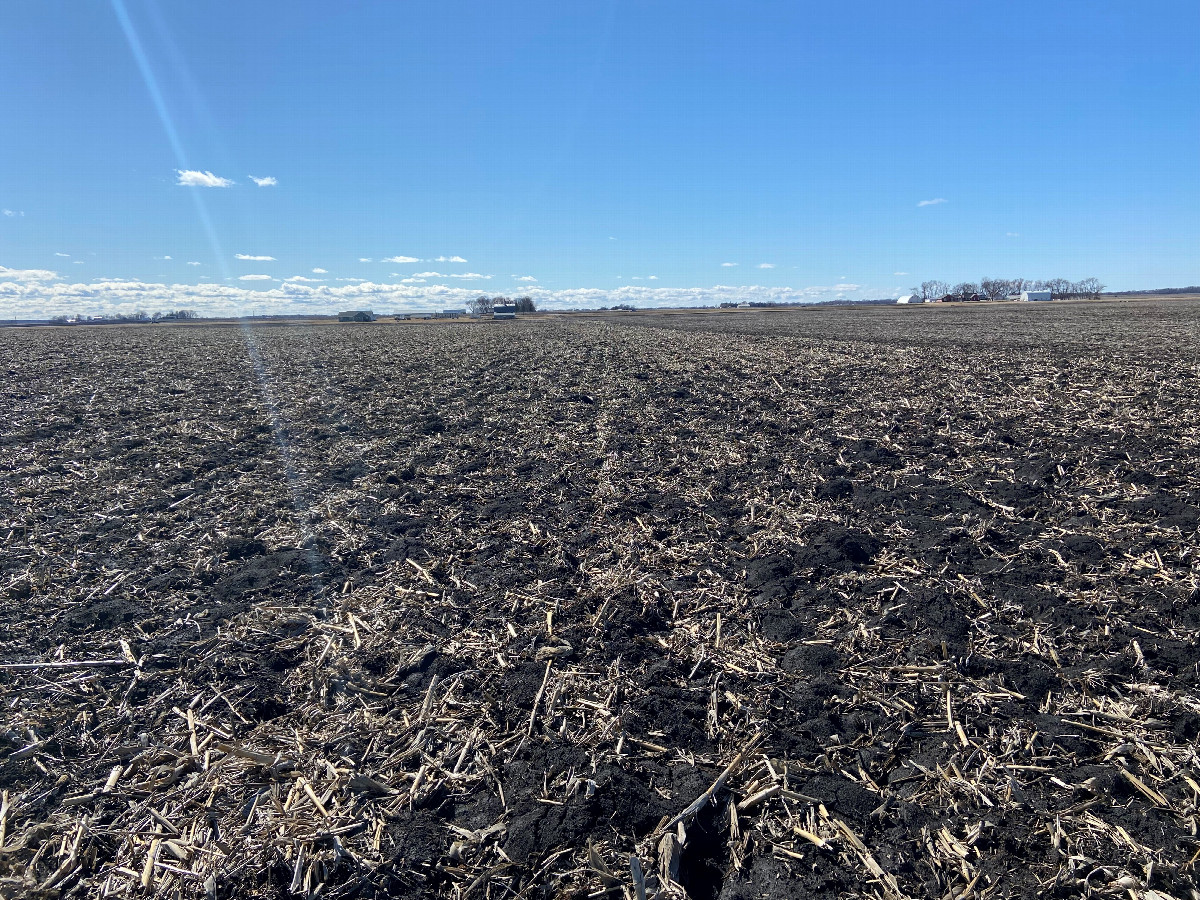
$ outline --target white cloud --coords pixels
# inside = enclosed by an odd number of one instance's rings
[[[304,276],[297,275],[284,279],[284,283],[324,283],[324,279],[315,279]]]
[[[426,283],[426,279],[422,278],[405,278],[401,280],[401,283],[406,284],[422,284]]]
[[[898,272],[893,272],[894,276],[907,276],[909,273],[901,271],[896,271]]]
[[[631,280],[643,280],[641,276],[633,276],[632,275]]]
[[[460,256],[454,255],[456,256],[439,256],[433,261],[442,262],[467,263],[466,259]]]
[[[482,279],[491,279],[492,275],[486,275],[478,273],[441,273],[433,271],[415,273],[410,277],[423,279],[434,278]]]
[[[648,276],[648,280],[658,280],[658,276],[656,275],[650,275],[652,276]]]
[[[258,187],[273,186],[278,184],[277,180],[274,176],[258,177],[251,175],[249,177]]]
[[[202,263],[198,261],[189,261],[188,260],[187,265],[192,266],[200,266]]]
[[[358,258],[359,263],[367,263],[372,262],[372,258]]]
[[[342,282],[358,283],[365,282],[366,279],[354,277],[342,277],[335,280]]]
[[[191,307],[210,317],[281,313],[294,314],[334,313],[340,309],[411,310],[458,307],[476,298],[479,288],[423,283],[380,283],[353,281],[341,284],[291,282],[252,286],[218,282],[171,284],[110,280],[70,283],[49,272],[0,269],[0,306],[9,318],[37,318],[63,314],[97,314]],[[534,298],[539,309],[592,309],[626,303],[638,307],[715,306],[722,302],[760,301],[782,303],[811,302],[881,295],[887,291],[843,282],[831,286],[787,287],[716,285],[712,287],[672,288],[643,285],[555,290],[533,285],[522,290]],[[271,276],[259,276],[256,280],[269,280]]]
[[[724,262],[720,264],[723,267],[734,267],[740,265],[735,262]]]
[[[22,217],[25,215],[24,211],[13,210],[6,208],[2,210],[3,215],[7,217]]]
[[[235,254],[235,258],[239,260],[250,261],[276,261],[276,257],[265,255],[250,255],[238,253],[239,254]]]
[[[317,267],[310,270],[315,274],[327,274],[327,270],[323,268]]]
[[[0,282],[42,282],[53,281],[59,277],[56,272],[49,270],[34,269],[20,270],[0,266]]]
[[[160,261],[167,260],[171,260],[174,258],[170,255],[166,255],[159,257],[154,257],[154,259]]]
[[[69,258],[70,255],[66,253],[59,252],[55,252],[54,256],[58,257]]]
[[[522,282],[536,282],[539,280],[535,277],[530,275],[521,276],[517,276],[513,275],[514,280]]]
[[[944,198],[936,198],[932,199],[919,201],[917,205],[919,207],[924,207],[943,204],[948,201]]]
[[[219,187],[228,187],[235,183],[232,180],[218,176],[209,171],[189,170],[177,170],[178,179],[177,184],[184,186]]]
[[[763,269],[771,269],[775,268],[775,264],[769,263],[760,263],[756,268]]]
[[[418,258],[407,256],[399,255],[382,259],[383,262],[402,264],[419,262],[422,261]],[[360,259],[360,262],[369,262],[369,259],[366,260]]]
[[[74,259],[73,264],[80,265],[85,264],[85,261],[81,260],[75,260]]]
[[[266,281],[274,280],[271,276],[264,274],[248,274],[239,276],[239,280],[246,281],[257,281],[268,280]]]

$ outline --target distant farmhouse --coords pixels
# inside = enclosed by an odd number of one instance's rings
[[[353,310],[338,313],[338,322],[376,322],[376,315],[371,311],[357,310]]]
[[[492,315],[494,319],[515,319],[516,315],[516,305],[513,303],[496,303],[493,307]]]

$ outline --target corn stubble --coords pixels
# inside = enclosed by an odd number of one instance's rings
[[[0,895],[14,897],[941,897],[1068,896],[1186,898],[1196,894],[1198,798],[1197,374],[1196,306],[1130,304],[1070,309],[813,311],[350,328],[120,328],[0,332],[10,371],[0,397],[4,457],[0,506]]]

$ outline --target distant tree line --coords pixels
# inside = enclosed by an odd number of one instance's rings
[[[54,316],[49,322],[55,325],[94,324],[113,324],[191,320],[201,318],[197,311],[189,309],[180,309],[171,311],[158,311],[151,313],[144,310],[138,310],[131,313],[117,313],[98,316],[91,316],[79,314]]]
[[[1173,295],[1200,294],[1200,286],[1189,286],[1178,288],[1166,288],[1143,290],[1137,290],[1114,292],[1113,296],[1140,295],[1162,295],[1166,296]]]
[[[732,301],[724,301],[719,304],[719,308],[736,308],[744,306],[751,308],[792,308],[807,305],[807,304],[800,302],[766,301],[750,301],[746,302]],[[890,300],[887,302],[894,302]]]
[[[1098,299],[1105,286],[1092,276],[1077,282],[1061,278],[1038,280],[1019,278],[1008,279],[985,277],[978,283],[964,282],[954,285],[938,280],[926,281],[910,289],[912,294],[924,300],[953,299],[970,299],[974,297],[991,300],[1001,300],[1024,291],[1049,290],[1054,299]]]
[[[536,311],[535,302],[531,296],[522,296],[511,300],[507,297],[500,295],[492,297],[482,295],[470,303],[470,310],[473,315],[482,316],[491,315],[495,307],[499,305],[514,305],[516,313],[532,313]]]

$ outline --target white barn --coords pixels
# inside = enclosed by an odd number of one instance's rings
[[[1023,290],[1020,297],[1021,301],[1048,301],[1052,300],[1052,292],[1049,290]]]
[[[922,301],[920,297],[916,295],[911,294],[902,296],[896,300],[896,304],[906,304],[921,303]]]

